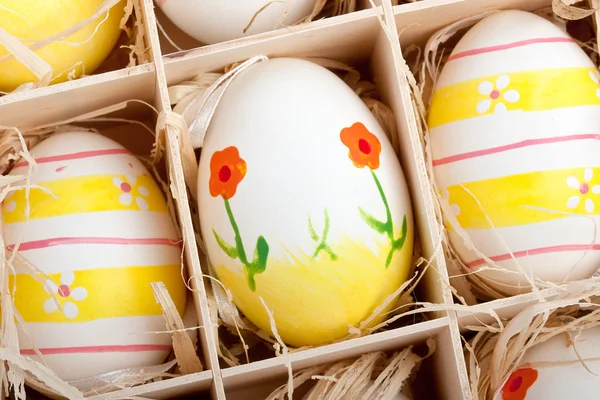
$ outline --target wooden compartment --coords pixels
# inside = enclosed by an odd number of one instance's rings
[[[151,103],[143,105],[144,99],[148,99],[152,102],[155,86],[151,84],[138,88],[141,94],[138,98],[130,98],[117,111],[98,117],[94,120],[86,121],[71,121],[72,125],[95,129],[102,134],[116,141],[138,157],[149,159],[155,143],[155,131],[157,114]],[[168,389],[169,397],[174,395],[192,390],[199,392],[204,391],[208,395],[212,381],[213,372],[205,366],[210,365],[210,360],[206,358],[209,353],[206,349],[208,341],[202,327],[206,325],[201,313],[201,309],[196,309],[195,305],[196,301],[191,291],[188,295],[188,306],[195,310],[196,317],[190,326],[196,332],[197,354],[205,370],[188,375],[160,381],[119,391],[93,396],[94,398],[113,399],[123,398],[123,396],[137,396],[149,391],[160,394],[164,392],[165,383],[169,386],[174,385],[178,387],[175,391]],[[176,195],[178,182],[177,172],[173,170],[171,153],[167,150],[161,160],[156,166],[156,173],[168,188],[172,189],[164,195],[173,198],[175,217],[179,228],[184,225],[185,211],[187,203],[179,203]],[[54,117],[40,112],[37,119],[25,117],[25,121],[20,121],[18,115],[14,115],[11,124],[22,129],[28,127],[28,121],[35,121],[36,125],[51,125],[65,121],[62,114],[56,112]],[[40,98],[29,101],[19,102],[20,107],[25,107],[29,113],[35,114],[40,109],[36,108],[35,101]],[[187,268],[188,263],[183,261],[181,268],[187,277],[194,273]],[[81,102],[79,97],[71,97],[71,100],[64,100],[61,104],[66,105],[69,101],[74,104]],[[163,145],[171,146],[173,141],[169,138],[163,141]],[[76,117],[72,109],[69,118]],[[160,103],[154,103],[156,108],[160,108]],[[31,389],[28,388],[28,396],[31,396]],[[10,134],[8,130],[2,134]]]
[[[440,346],[445,346],[450,340],[450,334],[447,324],[438,323],[434,325],[430,324],[425,330],[411,334],[406,334],[396,338],[384,346],[374,350],[373,346],[357,345],[356,352],[352,351],[343,359],[341,354],[324,358],[325,364],[310,366],[313,367],[330,366],[341,361],[354,361],[363,355],[384,352],[388,358],[393,354],[402,351],[410,345],[421,358],[426,355],[428,350],[426,342],[433,341],[432,345],[435,350],[431,356],[423,360],[411,371],[410,375],[404,382],[404,386],[409,386],[416,399],[439,398],[442,390],[450,389],[437,384],[440,382],[435,370],[435,364],[442,362],[443,355],[435,355]],[[262,377],[254,377],[249,375],[243,382],[240,376],[236,379],[232,376],[225,379],[226,394],[228,399],[242,399],[255,400],[264,399],[280,387],[288,384],[288,374],[287,367],[281,370]],[[294,389],[294,398],[302,398],[317,382],[313,379]],[[306,371],[310,367],[304,367],[300,360],[291,364],[295,373]],[[461,398],[461,392],[451,393],[457,398]],[[248,384],[252,384],[252,391],[247,388]],[[322,373],[315,373],[312,375],[327,375]],[[430,378],[435,375],[435,380]]]
[[[269,36],[278,35],[280,30],[284,30],[288,31],[306,24],[311,24],[318,23],[324,19],[333,18],[337,15],[347,15],[365,9],[370,8],[373,4],[380,5],[380,0],[375,0],[372,4],[370,0],[325,0],[323,1],[317,1],[316,5],[324,7],[322,11],[312,19],[312,22],[299,22],[293,25],[285,26],[281,23],[277,25],[275,30],[269,32],[259,33],[248,33],[238,39],[228,40],[225,42],[251,41],[258,36]],[[181,29],[170,19],[160,7],[155,7],[155,12],[159,27],[159,35],[161,47],[164,54],[170,54],[178,51],[195,50],[207,46],[189,35]],[[260,8],[252,18],[259,19],[261,13],[268,9],[271,4],[266,2],[262,2],[267,5]],[[166,0],[157,1],[157,3],[165,4]],[[250,19],[246,22],[251,26]],[[290,2],[284,2],[284,4],[293,4]]]
[[[424,257],[433,262],[417,292],[418,299],[438,304],[449,304],[452,300],[445,272],[433,245],[436,233],[430,230],[424,211],[431,206],[423,203],[422,195],[415,191],[419,184],[418,171],[422,169],[420,150],[406,133],[408,124],[412,117],[405,107],[409,93],[402,90],[403,75],[397,56],[400,47],[387,39],[380,21],[384,16],[382,6],[343,16],[294,27],[230,43],[204,47],[196,51],[171,54],[162,59],[157,30],[149,29],[150,49],[154,62],[124,71],[115,71],[29,92],[26,96],[7,98],[0,106],[0,122],[6,126],[32,126],[66,119],[133,98],[152,103],[161,114],[157,131],[165,148],[165,158],[172,195],[175,199],[186,250],[185,254],[200,327],[200,352],[206,371],[165,380],[99,396],[97,398],[121,398],[125,396],[141,396],[149,398],[169,398],[191,394],[195,396],[209,391],[212,398],[222,399],[234,393],[253,393],[253,383],[286,376],[288,362],[295,370],[356,356],[369,351],[389,351],[422,341],[431,336],[439,336],[438,348],[432,358],[432,367],[436,372],[438,393],[443,398],[460,398],[465,396],[461,386],[460,339],[454,317],[445,315],[444,310],[434,313],[434,319],[409,325],[344,342],[221,370],[217,353],[217,342],[211,329],[206,329],[211,323],[199,255],[195,243],[180,153],[180,132],[171,123],[162,124],[171,111],[166,87],[200,72],[217,70],[232,63],[260,54],[276,57],[321,57],[353,64],[364,64],[376,82],[383,102],[393,109],[397,124],[404,172],[413,194],[413,207]],[[146,0],[144,4],[146,22],[151,28],[154,18],[152,1]],[[387,25],[392,24],[390,3],[385,2]],[[114,132],[119,137],[129,137],[124,124]],[[151,113],[145,113],[151,127],[156,127],[156,121]]]
[[[533,12],[544,9],[550,10],[554,2],[543,0],[522,1],[516,0],[486,1],[475,0],[442,0],[438,1],[425,1],[398,5],[392,8],[400,45],[408,63],[402,56],[401,63],[404,70],[408,72],[413,65],[408,55],[416,48],[423,49],[432,35],[441,29],[461,20],[497,10],[509,10],[513,9]],[[470,302],[468,306],[459,306],[449,313],[450,318],[458,316],[457,322],[461,332],[468,337],[473,328],[479,328],[494,321],[498,318],[508,321],[529,307],[559,298],[568,288],[554,287],[535,292],[521,294],[480,302]],[[421,193],[429,204],[435,204],[427,170],[423,169],[419,175],[421,188],[414,188],[413,197]],[[456,361],[459,365],[461,385],[464,389],[464,399],[474,398],[469,389],[463,356],[458,356]],[[425,147],[422,139],[418,120],[409,120],[406,126],[407,132],[416,139],[416,146]],[[456,282],[463,279],[459,271],[448,271],[450,284],[456,287],[459,295],[464,295],[464,285]],[[404,105],[408,113],[417,116],[417,105],[409,101]],[[436,217],[433,212],[437,207],[437,203],[425,220],[432,224],[436,224]],[[416,96],[409,83],[404,81],[401,90]],[[597,12],[590,17],[597,23],[598,14]],[[456,35],[459,39],[467,29],[463,29]],[[438,261],[446,265],[448,261],[444,258]],[[438,237],[433,244],[441,245]],[[418,70],[412,70],[413,75],[417,74]],[[574,33],[581,33],[576,27]],[[455,303],[463,303],[456,298]],[[596,37],[590,38],[596,43]],[[592,3],[593,8],[598,4]],[[424,149],[419,152],[423,155]],[[589,284],[594,285],[596,280]],[[589,33],[584,30],[584,35]],[[450,43],[455,43],[455,38]],[[441,221],[437,222],[441,227]]]
[[[60,73],[61,76],[76,74],[93,79],[100,75],[116,72],[125,72],[130,70],[135,71],[136,67],[143,66],[151,61],[149,51],[151,47],[149,39],[143,0],[121,0],[122,2],[112,7],[121,7],[128,13],[129,17],[124,28],[120,30],[118,38],[113,48],[92,73],[86,72],[79,61],[63,71],[53,71],[54,74]],[[17,90],[6,93],[0,92],[0,104],[43,96],[46,89],[51,91],[54,86],[58,86],[58,90],[62,90],[81,78],[75,78],[71,76],[60,83],[54,83],[57,77],[53,78],[49,86],[45,84],[36,89],[30,88]],[[97,32],[105,22],[106,13],[99,16],[98,20],[90,22],[73,34],[81,37],[82,33]],[[21,54],[20,58],[29,60],[29,65],[36,65],[39,69],[42,59],[35,60],[33,56]],[[98,2],[98,10],[109,5],[110,1]],[[90,10],[82,12],[87,15],[94,15],[94,11]],[[17,13],[7,8],[4,12],[8,14]],[[36,49],[44,50],[44,46],[40,45]],[[55,32],[52,40],[57,40]],[[27,46],[32,46],[30,42],[26,42]],[[90,40],[91,36],[86,39],[84,43]],[[58,40],[66,40],[60,36]],[[9,59],[6,55],[3,59]]]
[[[415,48],[423,50],[429,39],[439,30],[459,21],[495,10],[519,10],[533,12],[545,10],[551,14],[553,2],[544,0],[534,0],[526,2],[515,0],[491,1],[447,0],[432,2],[423,2],[400,5],[394,7],[394,17],[398,30],[399,41],[404,54],[414,53]],[[590,36],[591,26],[596,26],[591,18],[596,16],[587,17],[590,24],[584,26],[563,20],[570,34],[579,34],[584,42],[589,40],[596,41],[595,35],[592,31]],[[506,304],[526,304],[536,299],[535,295],[531,293],[519,294],[493,301],[487,307],[491,308],[502,307]],[[450,282],[456,287],[460,295],[465,296],[471,304],[475,304],[474,297],[466,293],[465,278],[459,269],[455,269],[449,273]],[[425,169],[421,176],[424,183],[422,189],[428,196],[432,196],[433,191],[427,181],[432,178]],[[541,289],[540,297],[551,299],[560,290],[555,288]],[[462,37],[467,30],[464,26],[449,42],[451,50],[458,39]],[[419,123],[415,122],[408,127],[415,137],[419,136]],[[406,106],[416,114],[417,107],[414,103]],[[428,218],[433,222],[435,217],[432,213]],[[421,144],[425,149],[424,139],[420,139]],[[442,46],[446,54],[450,51]],[[473,20],[469,27],[478,21]],[[447,267],[452,263],[446,260]],[[413,70],[415,76],[420,72]],[[406,90],[413,92],[409,86]],[[409,64],[406,69],[414,66]],[[430,159],[425,163],[431,163]]]
[[[241,62],[255,56],[324,58],[354,65],[365,65],[376,83],[383,102],[393,110],[398,130],[402,164],[412,193],[413,210],[418,226],[418,235],[423,248],[422,255],[432,263],[417,291],[417,298],[437,304],[450,304],[452,299],[444,269],[437,266],[439,256],[435,254],[435,225],[428,226],[425,210],[430,207],[420,193],[415,194],[415,188],[419,187],[420,178],[416,172],[423,169],[423,159],[419,148],[408,134],[407,124],[412,117],[405,111],[404,104],[409,100],[408,93],[401,90],[403,77],[395,56],[399,50],[397,43],[389,43],[380,21],[381,9],[377,8],[263,35],[230,43],[207,46],[197,50],[180,52],[166,55],[163,60],[167,85],[171,86],[204,72],[220,71],[235,62]],[[288,359],[294,370],[361,354],[367,345],[369,350],[389,350],[390,346],[408,344],[422,332],[443,322],[445,327],[449,320],[442,311],[436,313],[437,319],[369,335],[365,337],[325,346],[229,368],[222,367],[221,373],[225,394],[236,393],[242,396],[253,391],[247,387],[250,382],[257,383],[273,377],[287,374]],[[436,374],[442,379],[438,386],[445,389],[439,393],[452,393],[454,399],[463,389],[455,383],[459,381],[459,367],[446,367],[443,373]],[[449,345],[454,342],[450,337],[459,338],[457,329],[453,325],[446,328],[445,345],[437,350],[434,360],[454,360],[461,345]],[[442,368],[435,362],[436,368]]]
[[[184,260],[190,279],[199,328],[199,352],[205,371],[176,377],[93,397],[100,399],[113,399],[138,396],[153,399],[179,398],[244,399],[263,398],[285,381],[290,367],[294,371],[359,356],[372,351],[390,352],[434,338],[437,344],[436,351],[428,361],[432,390],[415,398],[463,399],[471,400],[461,335],[466,325],[479,325],[491,321],[493,311],[504,318],[512,317],[525,307],[540,301],[542,297],[531,293],[460,308],[455,304],[441,243],[441,224],[436,218],[436,205],[428,182],[427,169],[409,82],[410,75],[401,52],[411,45],[423,46],[435,31],[458,20],[490,10],[514,8],[532,10],[551,5],[550,0],[427,0],[419,2],[384,0],[375,3],[374,9],[368,1],[361,2],[360,11],[215,45],[199,47],[197,41],[178,41],[185,51],[176,52],[160,33],[156,21],[175,39],[180,35],[164,18],[151,0],[140,0],[146,28],[149,55],[152,62],[123,70],[117,70],[0,98],[0,125],[22,127],[34,126],[61,121],[131,99],[138,99],[150,103],[157,109],[158,115],[145,106],[133,103],[117,116],[142,121],[155,132],[164,150],[163,167],[175,204],[185,248]],[[201,274],[206,272],[197,248],[182,153],[185,149],[179,118],[172,113],[168,87],[203,72],[222,71],[224,67],[259,55],[274,57],[303,57],[324,58],[359,66],[375,82],[382,101],[392,109],[396,121],[401,164],[410,189],[416,228],[422,256],[431,264],[416,291],[416,300],[428,303],[432,310],[426,319],[347,341],[291,353],[278,357],[268,356],[245,365],[223,368],[218,355],[218,340],[213,329],[207,292],[211,287]],[[94,125],[135,149],[140,144],[131,133],[139,131],[125,123],[94,122]],[[545,300],[559,294],[559,289],[550,289],[541,293]],[[153,142],[149,139],[140,150],[147,154]]]

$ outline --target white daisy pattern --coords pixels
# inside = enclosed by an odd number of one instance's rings
[[[457,217],[459,216],[461,211],[459,205],[452,203],[449,202],[450,196],[448,191],[445,187],[442,191],[442,199],[446,200],[447,201],[454,216]]]
[[[589,73],[589,75],[593,82],[598,86],[596,89],[596,96],[600,98],[600,75],[597,70],[590,70]]]
[[[136,186],[137,179],[134,175],[126,174],[126,181],[119,177],[113,177],[113,184],[123,192],[119,196],[120,203],[126,206],[131,205],[134,200],[141,211],[142,210],[146,211],[149,207],[145,197],[149,197],[150,193],[146,187],[142,186]],[[134,195],[134,190],[135,188],[139,195]]]
[[[586,213],[592,213],[595,209],[595,205],[592,199],[588,195],[590,191],[594,194],[600,194],[600,185],[593,185],[590,189],[590,183],[594,175],[592,168],[586,168],[584,172],[584,179],[581,183],[578,178],[574,176],[569,176],[566,181],[567,185],[571,188],[576,190],[580,193],[571,197],[567,201],[567,207],[570,209],[575,209],[582,201],[584,199]]]
[[[11,191],[6,195],[4,200],[2,203],[3,206],[5,211],[9,213],[14,211],[16,209],[17,205],[15,201],[10,199],[15,193],[15,191]]]
[[[61,307],[64,314],[68,319],[73,319],[77,317],[79,313],[79,309],[75,303],[68,300],[80,301],[84,300],[88,294],[86,289],[82,287],[73,287],[75,276],[74,271],[64,271],[60,277],[60,285],[49,279],[45,283],[45,290],[53,296],[44,302],[44,310],[48,313],[53,313],[59,310],[59,303],[63,303]]]
[[[515,90],[510,89],[506,90],[510,84],[510,77],[504,73],[496,79],[495,85],[489,81],[482,82],[478,87],[478,93],[487,97],[479,102],[476,107],[477,112],[481,114],[488,112],[494,104],[493,111],[495,113],[506,112],[507,108],[504,102],[513,103],[517,102],[520,98],[520,94]]]

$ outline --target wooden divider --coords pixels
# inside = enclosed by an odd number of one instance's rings
[[[388,39],[379,20],[385,17],[381,7],[279,31],[256,35],[251,38],[164,55],[166,79],[169,85],[188,79],[202,72],[218,71],[235,62],[243,61],[253,56],[264,55],[271,57],[306,57],[325,58],[351,63],[369,61],[381,95],[395,113],[402,145],[402,163],[411,188],[420,237],[424,247],[424,256],[432,260],[432,265],[425,277],[423,292],[429,302],[445,304],[452,302],[444,261],[436,247],[439,237],[433,211],[433,201],[427,189],[423,155],[418,137],[407,127],[415,124],[415,117],[405,105],[410,101],[410,92],[401,85],[406,85],[405,71],[398,64],[399,44]],[[447,317],[441,311],[435,320],[375,334],[365,337],[222,370],[225,391],[228,398],[253,398],[252,386],[274,381],[279,382],[288,375],[288,365],[296,370],[359,355],[367,351],[391,350],[432,337],[442,328],[447,332],[443,345],[437,349],[435,359],[445,362],[437,370],[441,395],[448,399],[467,398],[465,393],[466,377],[461,343],[455,316]],[[388,27],[395,32],[395,26],[390,3],[386,1]],[[176,30],[173,35],[176,41]]]
[[[179,136],[184,133],[169,124],[159,128],[164,130],[170,176],[172,184],[172,195],[176,202],[185,246],[185,254],[193,295],[199,327],[199,334],[204,364],[212,374],[211,395],[216,399],[221,400],[225,398],[217,351],[219,345],[211,325],[212,325],[200,259],[196,242],[185,179],[181,160],[180,145],[182,141]],[[153,0],[143,0],[148,34],[151,44],[156,76],[156,99],[161,113],[172,113],[168,92],[167,82],[158,33]]]
[[[440,247],[440,225],[435,216],[435,204],[429,187],[425,161],[407,76],[408,71],[401,50],[413,44],[422,46],[436,30],[468,16],[495,9],[517,8],[531,10],[550,5],[552,0],[429,0],[392,7],[392,0],[376,1],[377,7],[224,43],[169,54],[171,46],[160,47],[165,43],[156,24],[158,14],[152,0],[139,0],[143,10],[145,25],[153,63],[89,77],[48,87],[0,97],[0,125],[28,126],[62,120],[129,99],[139,99],[152,103],[163,116],[172,113],[167,87],[203,72],[219,71],[224,67],[257,55],[273,57],[317,57],[352,63],[368,61],[382,99],[394,111],[401,145],[401,161],[411,192],[416,223],[424,257],[432,264],[419,288],[419,299],[448,306],[454,302],[444,257]],[[285,381],[289,364],[295,370],[356,356],[371,351],[391,351],[435,337],[439,346],[433,356],[435,384],[439,398],[451,400],[471,399],[460,331],[467,326],[491,321],[490,308],[506,319],[512,317],[526,306],[538,301],[535,295],[527,294],[474,306],[460,313],[440,311],[431,316],[430,320],[360,338],[229,368],[221,368],[217,351],[219,343],[211,326],[207,294],[193,228],[180,152],[181,132],[169,124],[160,127],[166,149],[166,166],[185,244],[185,260],[190,274],[199,326],[200,352],[206,371],[94,397],[98,399],[114,399],[132,396],[161,399],[188,394],[210,393],[212,399],[257,399],[263,394],[252,390],[254,385],[268,391]],[[159,21],[167,31],[171,25],[166,21]],[[543,293],[549,296],[556,294],[550,290]],[[173,29],[173,40],[179,34]]]

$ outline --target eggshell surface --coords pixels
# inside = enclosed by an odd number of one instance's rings
[[[273,2],[268,0],[156,0],[158,4],[170,20],[186,33],[205,44],[213,44],[231,40],[254,34],[270,31],[296,23],[309,16],[314,8],[316,0],[289,0]],[[247,31],[243,31],[248,27]]]
[[[322,344],[348,335],[348,325],[356,325],[371,315],[375,309],[405,281],[410,271],[414,232],[409,193],[399,162],[383,130],[359,97],[341,80],[330,71],[311,62],[296,59],[280,58],[259,63],[242,72],[231,84],[219,104],[205,139],[199,166],[198,195],[201,226],[210,261],[219,278],[232,293],[236,304],[248,318],[263,330],[272,331],[267,309],[271,312],[278,332],[286,343],[295,346]]]
[[[53,83],[65,82],[71,75],[78,77],[84,74],[92,74],[112,51],[121,33],[120,22],[124,15],[125,0],[117,4],[105,15],[89,23],[72,35],[33,51],[53,68]],[[104,1],[100,0],[71,1],[57,0],[0,0],[0,26],[10,34],[30,46],[36,41],[45,40],[89,18],[97,11]],[[22,84],[39,80],[28,68],[13,57],[6,59],[9,54],[5,47],[0,44],[0,82],[0,91],[10,92]]]
[[[163,362],[171,350],[171,336],[151,332],[165,331],[165,322],[151,287],[151,282],[164,282],[179,312],[183,313],[186,302],[186,291],[181,270],[181,248],[177,229],[168,212],[164,196],[154,179],[138,159],[121,145],[101,135],[87,132],[57,133],[39,144],[30,151],[37,164],[32,170],[30,188],[9,193],[2,205],[5,240],[9,247],[38,269],[39,273],[17,266],[15,275],[11,275],[11,285],[16,283],[15,306],[25,322],[24,330],[19,331],[21,353],[38,360],[34,347],[42,353],[44,363],[65,380],[85,378],[126,368],[157,365]],[[28,161],[20,160],[9,175],[26,175],[30,169]]]
[[[598,73],[590,59],[570,37],[550,22],[531,13],[511,10],[497,12],[485,18],[468,31],[452,52],[437,82],[430,109],[429,120],[435,180],[446,208],[445,219],[452,245],[465,265],[474,270],[484,267],[499,267],[504,270],[478,272],[496,289],[508,295],[530,290],[526,279],[514,273],[520,271],[545,281],[560,282],[590,277],[598,267],[600,261],[598,224],[600,209],[600,92]],[[459,236],[458,225],[467,233],[475,248],[493,262],[488,262]]]
[[[582,330],[580,334],[573,332],[574,343],[570,343],[567,336],[561,335],[552,338],[529,349],[524,356],[519,367],[509,377],[500,391],[502,400],[533,400],[566,399],[588,400],[597,399],[600,392],[600,327],[596,327]]]

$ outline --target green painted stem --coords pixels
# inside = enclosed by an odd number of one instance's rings
[[[315,251],[312,256],[312,258],[316,258],[321,251],[325,251],[330,257],[333,261],[337,261],[337,256],[330,247],[327,243],[327,239],[330,228],[330,222],[328,213],[326,207],[324,210],[324,229],[320,240],[314,229],[311,221],[310,214],[308,219],[309,229],[311,236],[314,240],[319,242]]]
[[[238,256],[241,261],[246,267],[248,263],[245,251],[239,230],[238,226],[233,215],[228,199],[223,198],[227,214],[231,224],[233,231],[234,229],[236,249],[238,253]]]
[[[213,231],[218,242],[222,249],[233,258],[239,258],[239,259],[245,267],[247,274],[249,287],[252,291],[256,291],[255,275],[265,271],[268,257],[269,249],[268,244],[263,236],[258,237],[254,255],[253,261],[249,262],[244,248],[239,229],[234,217],[228,200],[223,198],[228,217],[235,235],[235,249],[231,246],[227,244]]]
[[[386,210],[386,222],[381,225],[387,235],[390,241],[390,249],[387,256],[385,268],[388,268],[392,260],[394,253],[402,248],[407,235],[407,223],[406,216],[404,216],[401,233],[401,237],[395,240],[394,234],[392,217],[388,202],[379,179],[373,170],[370,170],[372,176],[374,180]],[[381,224],[381,222],[377,223]]]
[[[386,232],[390,241],[394,241],[393,229],[393,225],[391,213],[388,202],[380,182],[374,171],[370,170],[372,176],[378,189],[380,195],[385,207],[386,213],[386,220],[385,224],[386,228]]]

